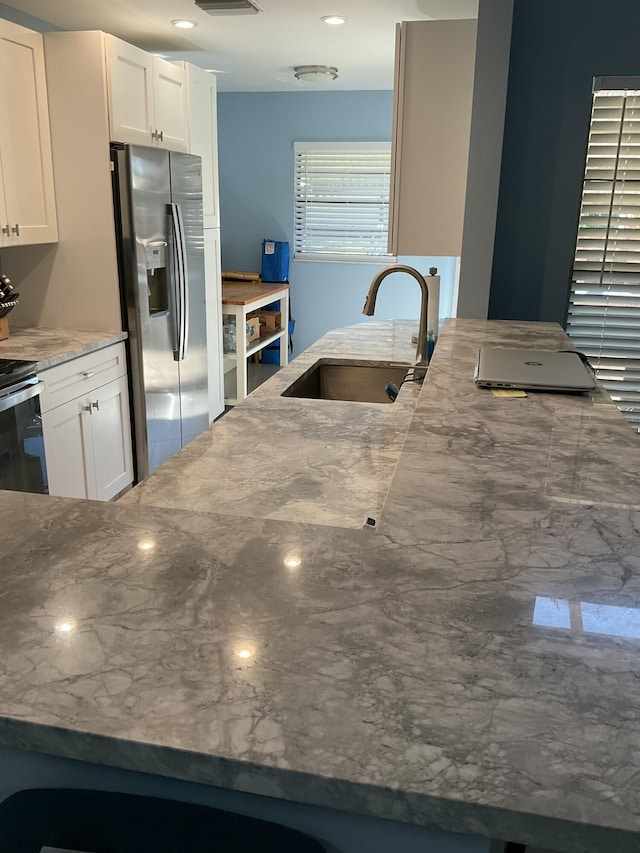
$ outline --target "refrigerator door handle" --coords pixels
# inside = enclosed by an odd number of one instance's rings
[[[179,361],[180,345],[181,311],[182,310],[181,287],[181,257],[178,242],[179,240],[177,218],[174,204],[170,203],[167,205],[169,215],[171,219],[172,240],[171,242],[172,250],[173,318],[172,331],[174,350],[174,360]]]
[[[189,334],[189,282],[187,252],[187,244],[182,214],[182,210],[180,204],[175,204],[176,209],[177,219],[179,223],[182,282],[182,315],[180,356],[180,360],[185,360],[187,353]]]
[[[172,220],[174,240],[174,264],[176,283],[175,281],[176,327],[177,346],[174,357],[176,361],[184,360],[186,353],[188,326],[188,301],[186,267],[186,257],[184,235],[184,229],[180,205],[176,203],[169,204]]]

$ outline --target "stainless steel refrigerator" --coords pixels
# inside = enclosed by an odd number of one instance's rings
[[[145,147],[113,144],[111,150],[118,257],[124,326],[129,333],[130,379],[137,481],[142,480],[209,426],[201,159],[197,156]]]

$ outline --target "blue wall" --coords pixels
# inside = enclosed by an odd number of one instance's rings
[[[288,241],[293,248],[294,165],[293,146],[294,141],[381,141],[390,139],[392,120],[392,92],[388,91],[353,92],[219,93],[218,102],[222,268],[230,270],[259,270],[262,238]],[[366,320],[361,313],[368,285],[382,264],[291,261],[290,271],[292,314],[295,319],[294,354],[300,353],[330,329]],[[419,313],[419,289],[411,276],[395,275],[381,286],[376,308],[376,318],[414,318]],[[441,276],[440,316],[451,316],[455,270],[455,258],[399,258],[426,273],[430,266],[436,266]]]
[[[0,3],[0,18],[7,20],[38,32],[56,31],[61,29],[61,28],[22,12],[21,11],[3,3]]]
[[[640,3],[627,0],[535,0],[515,0],[504,142],[489,312],[492,318],[542,320],[564,322],[576,234],[591,106],[593,76],[640,75]]]

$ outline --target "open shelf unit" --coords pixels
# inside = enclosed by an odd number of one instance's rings
[[[282,366],[288,364],[288,341],[289,287],[288,283],[242,282],[223,282],[222,291],[222,313],[235,317],[236,329],[236,352],[224,352],[225,405],[231,406],[243,399]],[[250,313],[279,301],[283,326],[275,331],[247,344],[245,335],[240,332],[245,329],[246,319]],[[280,341],[278,365],[248,362],[248,358],[276,341]]]

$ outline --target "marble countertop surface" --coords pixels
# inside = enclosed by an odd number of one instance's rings
[[[403,384],[394,404],[372,404],[284,397],[280,394],[320,357],[405,364],[409,367],[415,359],[415,345],[411,343],[411,334],[417,331],[416,322],[398,321],[394,324],[373,322],[329,333],[320,343],[303,353],[219,421],[213,429],[204,433],[121,500],[128,503],[258,518],[269,518],[360,529],[367,518],[379,519],[422,386],[409,380]]]
[[[109,505],[0,491],[0,521],[4,531],[0,578],[0,744],[364,814],[530,843],[575,853],[631,853],[640,844],[640,669],[640,443],[603,390],[581,395],[530,394],[523,398],[500,398],[473,385],[473,368],[480,343],[549,348],[566,346],[563,331],[551,324],[449,321],[439,340],[427,377],[396,442],[402,444],[375,531],[337,523],[274,518],[268,510],[224,512],[217,500],[177,506],[127,501]],[[188,471],[205,461],[221,427],[262,415],[273,431],[263,435],[261,461],[280,443],[282,386],[306,365],[298,359],[213,427],[194,458],[182,451]],[[337,336],[366,355],[394,325],[374,324],[344,331],[314,347],[308,358],[339,351]],[[351,417],[363,425],[363,435],[377,423],[353,404]],[[164,488],[186,489],[177,472]],[[325,452],[332,459],[334,443],[327,433]]]
[[[0,342],[0,358],[33,360],[38,363],[37,369],[42,370],[127,339],[127,333],[122,331],[72,330],[56,328],[12,327],[9,338]]]

